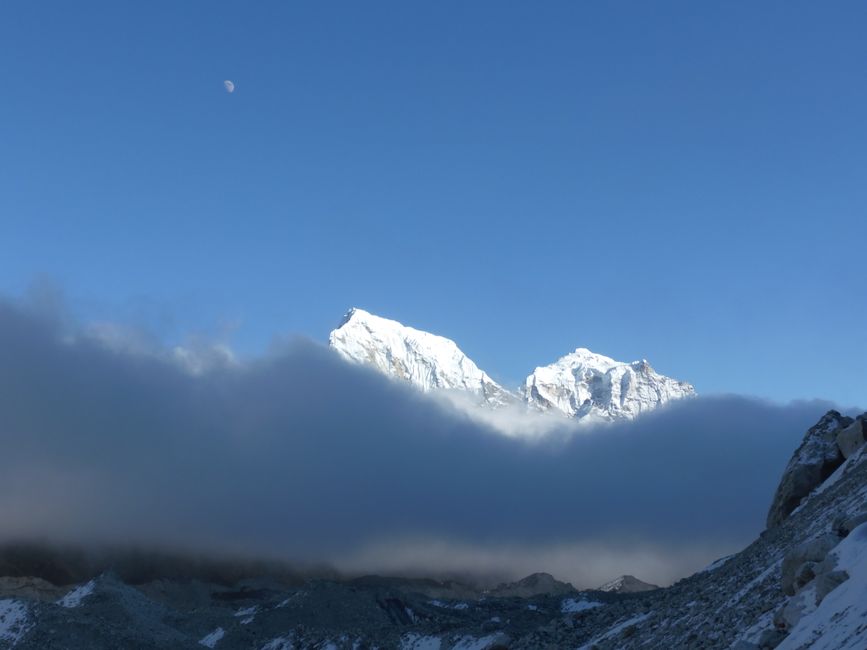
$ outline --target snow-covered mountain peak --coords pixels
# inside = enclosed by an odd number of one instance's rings
[[[584,347],[578,347],[575,351],[564,356],[552,365],[560,365],[566,367],[575,367],[579,365],[596,368],[602,371],[606,371],[612,367],[618,365],[618,362],[611,358],[594,352]]]
[[[640,413],[654,409],[669,401],[695,395],[692,385],[656,373],[647,361],[620,362],[584,348],[579,348],[550,365],[536,368],[526,379],[521,391],[527,403],[540,410],[557,410],[570,417],[606,420],[631,419]]]
[[[330,333],[329,345],[348,360],[372,366],[390,377],[405,381],[426,392],[440,388],[469,393],[478,403],[495,407],[523,402],[533,411],[555,411],[572,418],[607,421],[632,418],[672,400],[694,395],[692,385],[657,374],[646,360],[624,363],[580,346],[551,365],[537,368],[526,380],[518,396],[495,382],[459,349],[453,340],[404,325],[397,321],[377,316],[360,308],[352,308],[346,314],[337,328]]]
[[[460,390],[471,394],[481,401],[491,406],[499,406],[514,400],[514,396],[495,382],[458,348],[453,340],[403,325],[397,321],[380,317],[358,308],[353,308],[348,311],[339,327],[330,333],[329,345],[348,360],[373,366],[388,376],[406,381],[426,392],[436,389]]]

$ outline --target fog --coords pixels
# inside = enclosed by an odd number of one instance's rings
[[[545,570],[581,586],[592,586],[627,572],[657,583],[669,582],[747,544],[761,531],[768,505],[785,464],[807,428],[832,406],[818,401],[778,405],[739,395],[689,399],[625,424],[577,428],[565,421],[531,437],[506,436],[494,425],[363,368],[347,364],[322,345],[300,339],[281,345],[259,360],[201,365],[193,374],[176,363],[177,355],[108,344],[84,327],[5,300],[0,311],[0,540],[35,538],[87,544],[134,543],[218,553],[229,552],[305,563],[326,562],[346,571],[430,574],[473,572],[507,578]]]

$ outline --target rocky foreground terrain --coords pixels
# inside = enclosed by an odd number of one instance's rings
[[[261,566],[182,565],[175,560],[120,557],[96,560],[68,551],[8,546],[0,555],[0,648],[206,648],[259,650],[397,648],[403,650],[481,650],[499,648],[661,648],[731,648],[737,650],[813,648],[865,650],[867,640],[867,414],[854,420],[831,410],[809,431],[788,465],[769,511],[768,528],[748,547],[665,589],[577,591],[543,573],[486,592],[454,582],[373,577],[355,579],[311,578]]]

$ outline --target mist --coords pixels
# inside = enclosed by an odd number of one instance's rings
[[[420,574],[475,573],[512,578],[543,570],[580,586],[593,586],[627,572],[664,585],[748,544],[759,532],[780,474],[805,430],[833,405],[819,401],[778,405],[738,395],[688,399],[627,423],[577,428],[566,420],[547,426],[543,435],[505,437],[496,425],[348,362],[317,343],[297,338],[256,360],[199,366],[193,374],[173,361],[172,353],[153,354],[105,342],[63,318],[50,317],[6,300],[0,308],[0,541],[34,538],[86,544],[134,544],[263,557],[303,563],[325,562],[345,571]]]

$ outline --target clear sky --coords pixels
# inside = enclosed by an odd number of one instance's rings
[[[9,1],[0,3],[0,292],[19,296],[36,278],[48,277],[62,286],[77,317],[140,323],[170,341],[192,331],[227,337],[243,354],[261,353],[274,335],[298,333],[323,341],[348,307],[358,306],[452,338],[491,375],[509,384],[580,345],[620,359],[648,358],[658,370],[695,383],[699,391],[756,394],[781,400],[822,396],[848,405],[867,405],[867,37],[867,4],[860,2],[608,2],[102,2],[80,3]]]

